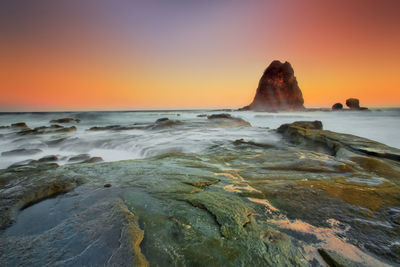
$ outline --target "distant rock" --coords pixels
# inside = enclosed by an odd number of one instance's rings
[[[36,154],[42,152],[42,150],[38,149],[16,149],[14,150],[6,151],[1,153],[2,156],[14,156],[27,155],[31,155]]]
[[[332,106],[332,110],[342,110],[343,109],[343,105],[340,103],[336,103]]]
[[[261,78],[253,102],[249,105],[239,110],[269,111],[284,110],[304,110],[304,102],[303,97],[295,76],[294,75],[294,70],[289,62],[282,63],[278,60],[274,60],[265,71]]]
[[[62,119],[51,120],[50,123],[75,123],[73,122],[79,123],[80,121],[79,119],[69,118],[60,118]]]
[[[171,119],[164,117],[166,118],[161,118],[157,120],[156,120],[154,124],[147,127],[154,130],[167,128],[175,126],[176,126],[184,124],[181,121],[177,120],[169,120]]]
[[[246,126],[251,127],[251,124],[248,122],[240,118],[234,117],[233,117],[229,114],[225,113],[222,113],[218,114],[214,114],[207,116],[208,120],[212,120],[217,122],[219,125],[220,126],[227,126],[231,127],[242,126]]]
[[[346,100],[346,104],[350,109],[351,110],[364,111],[368,111],[370,110],[366,107],[360,107],[360,103],[359,99],[354,98],[350,98]]]
[[[12,129],[13,128],[28,128],[27,124],[24,122],[19,122],[21,123],[17,123],[11,124]]]
[[[90,159],[90,155],[88,154],[81,154],[68,158],[70,159],[67,161],[71,162],[82,161],[89,160]]]
[[[157,118],[156,123],[164,122],[169,120],[169,118],[165,117],[163,118],[158,119]]]
[[[233,119],[233,118],[230,114],[224,113],[220,113],[222,114],[213,114],[209,116],[206,117],[211,120],[214,119]]]
[[[74,126],[68,127],[63,127],[59,125],[53,125],[49,126],[45,126],[37,127],[33,129],[27,128],[23,128],[17,133],[20,135],[38,135],[45,134],[62,133],[66,133],[75,131],[78,129]]]
[[[350,98],[346,100],[346,106],[347,106],[351,109],[360,109],[359,99],[354,98]]]

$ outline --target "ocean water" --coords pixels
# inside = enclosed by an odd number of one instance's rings
[[[205,110],[149,111],[121,111],[65,112],[19,113],[0,113],[0,126],[8,126],[13,123],[24,122],[31,128],[52,125],[51,120],[63,118],[72,118],[81,119],[80,123],[72,123],[60,124],[66,127],[77,126],[77,131],[66,133],[58,133],[35,135],[20,135],[16,133],[15,129],[7,128],[0,129],[0,153],[17,149],[40,149],[39,153],[28,155],[27,154],[0,156],[0,168],[5,168],[16,163],[32,160],[36,160],[49,155],[55,155],[58,159],[57,164],[71,164],[70,158],[82,154],[87,154],[91,157],[100,157],[105,161],[112,161],[145,158],[173,152],[194,153],[206,153],[211,148],[217,146],[228,146],[238,139],[266,144],[278,144],[282,138],[272,130],[283,124],[301,120],[320,120],[326,130],[356,135],[371,139],[393,147],[400,148],[400,109],[381,109],[368,112],[285,112],[275,113],[253,112],[228,112]],[[212,123],[205,117],[197,117],[201,114],[211,115],[218,113],[229,113],[235,117],[241,118],[249,122],[253,127],[223,125]],[[172,120],[180,121],[181,124],[168,127],[154,127],[155,120],[166,117]],[[103,127],[113,125],[133,128],[128,130],[111,130],[90,131],[90,127]],[[55,140],[59,140],[58,144],[50,144]]]

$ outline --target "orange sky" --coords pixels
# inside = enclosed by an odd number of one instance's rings
[[[83,5],[79,0],[61,4],[39,0],[35,6],[27,1],[6,1],[0,3],[0,86],[0,110],[152,109],[239,107],[249,104],[254,96],[258,81],[264,70],[272,60],[289,61],[294,68],[307,107],[330,106],[336,102],[344,102],[347,97],[358,97],[362,106],[400,106],[400,48],[400,2],[394,0],[372,1],[368,0],[332,1],[307,0],[303,1],[226,1],[182,1],[137,3],[129,1],[88,1]]]

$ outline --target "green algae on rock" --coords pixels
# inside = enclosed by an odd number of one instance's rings
[[[36,265],[181,266],[322,266],[328,264],[338,264],[359,266],[394,265],[400,263],[397,241],[399,237],[399,182],[398,177],[399,163],[393,155],[397,155],[397,150],[369,140],[322,130],[322,126],[308,127],[304,122],[285,126],[283,144],[278,146],[262,146],[250,141],[231,142],[228,146],[217,146],[201,154],[170,153],[146,159],[112,162],[82,163],[60,166],[49,163],[33,163],[0,171],[0,200],[2,231],[0,235],[0,266],[32,264]],[[294,144],[286,146],[286,139]],[[48,212],[49,216],[39,216]]]

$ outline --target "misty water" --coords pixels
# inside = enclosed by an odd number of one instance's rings
[[[266,144],[276,144],[282,138],[272,130],[285,123],[304,120],[320,120],[326,130],[355,135],[377,141],[393,147],[400,148],[400,140],[397,136],[400,132],[400,109],[381,109],[365,112],[283,112],[275,113],[253,112],[229,112],[232,116],[244,119],[250,123],[253,127],[237,127],[227,128],[207,123],[207,117],[197,117],[201,114],[212,115],[222,111],[199,110],[157,111],[59,112],[25,113],[0,113],[0,126],[8,126],[13,123],[24,122],[31,128],[54,125],[49,121],[66,117],[80,119],[80,123],[72,123],[60,124],[66,127],[76,126],[78,130],[67,133],[58,133],[35,135],[20,135],[11,128],[0,128],[0,153],[17,149],[37,149],[37,153],[32,154],[4,155],[0,156],[0,168],[6,168],[13,164],[31,160],[36,160],[46,156],[53,155],[57,156],[59,164],[71,163],[70,158],[84,153],[89,157],[100,157],[105,161],[114,161],[130,159],[146,158],[173,152],[194,153],[205,153],[214,146],[227,146],[238,139]],[[183,122],[175,127],[159,128],[150,127],[156,120],[162,118]],[[104,127],[113,125],[131,128],[122,130],[114,129],[107,129],[94,131],[88,130],[93,127]]]

